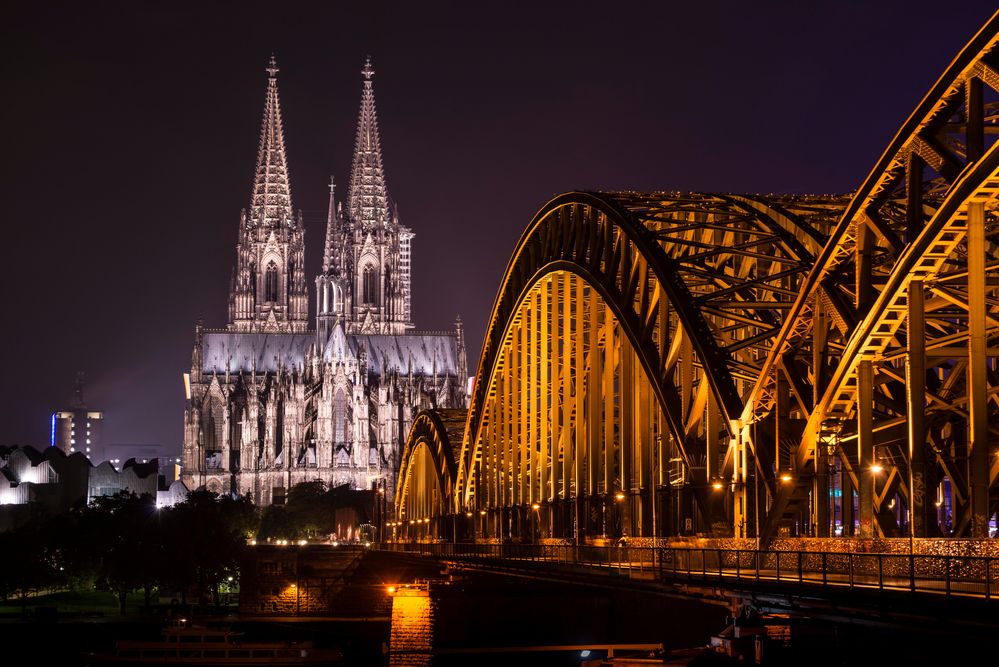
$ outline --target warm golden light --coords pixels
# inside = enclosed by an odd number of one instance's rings
[[[540,509],[540,504],[536,503],[534,503],[531,505],[532,509],[536,511]]]
[[[712,488],[715,490],[720,490],[724,487],[721,481],[716,481],[712,483]]]
[[[391,595],[395,593],[396,591],[396,587],[394,586],[388,586],[387,589],[388,594]]]
[[[473,513],[471,512],[466,512],[466,517],[472,517],[473,515]]]
[[[785,473],[780,476],[781,481],[785,483],[792,481],[793,477],[789,474]]]
[[[874,464],[870,466],[870,471],[875,474],[881,473],[884,469],[880,464]]]
[[[486,510],[480,510],[480,515],[484,516],[485,514],[486,516]]]
[[[624,500],[626,496],[625,495],[624,493],[619,491],[615,495],[615,499],[620,502]]]

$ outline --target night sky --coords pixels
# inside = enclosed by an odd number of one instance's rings
[[[161,444],[180,452],[184,401],[181,374],[189,369],[195,322],[223,327],[240,209],[248,206],[266,83],[264,68],[271,52],[276,53],[294,205],[304,211],[309,276],[318,272],[330,175],[348,183],[364,55],[374,58],[376,95],[389,190],[404,223],[414,229],[414,313],[417,329],[448,329],[459,312],[467,323],[470,363],[474,369],[490,307],[510,253],[533,213],[555,194],[574,189],[649,189],[751,192],[847,192],[857,187],[905,118],[963,45],[996,10],[992,2],[810,2],[790,2],[544,3],[287,3],[218,2],[184,8],[184,4],[123,2],[20,3],[4,12],[3,162],[4,308],[0,444],[48,444],[48,414],[70,401],[76,370],[88,373],[88,403],[106,412],[105,442]]]

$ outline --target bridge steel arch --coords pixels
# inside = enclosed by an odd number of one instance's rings
[[[445,517],[477,539],[573,538],[580,542],[611,536],[668,536],[686,532],[771,538],[781,535],[946,536],[986,537],[996,509],[999,429],[999,147],[999,14],[965,47],[904,124],[859,190],[852,196],[752,196],[670,193],[567,193],[552,200],[535,216],[512,255],[493,306],[447,502],[411,501],[403,484],[396,502],[408,512]]]
[[[440,520],[442,516],[449,516],[456,473],[456,459],[452,442],[460,444],[467,414],[464,409],[422,410],[414,419],[400,461],[400,469],[394,502],[395,518],[387,527],[392,531],[385,534],[398,538],[417,538],[435,535],[453,536],[453,525]]]
[[[792,447],[787,483],[779,487],[760,532],[768,539],[781,534],[840,534],[987,537],[989,517],[996,513],[994,487],[999,467],[993,453],[997,442],[996,289],[997,260],[994,177],[995,139],[999,130],[999,13],[961,51],[897,133],[845,211],[799,293],[765,363],[742,417],[748,423],[769,419],[791,419],[805,425]],[[792,400],[781,407],[781,385],[788,377]],[[839,477],[841,481],[829,500],[828,480]]]
[[[846,200],[838,197],[790,197],[768,200],[704,194],[570,193],[554,199],[539,212],[518,245],[497,296],[482,353],[459,462],[454,514],[474,517],[476,535],[489,538],[591,538],[617,532],[641,537],[708,525],[735,514],[743,532],[757,509],[747,509],[747,480],[773,487],[771,467],[752,456],[733,456],[730,445],[744,430],[736,424],[746,388],[754,381],[768,339],[780,330],[784,310]],[[714,486],[739,485],[739,498],[725,501]]]

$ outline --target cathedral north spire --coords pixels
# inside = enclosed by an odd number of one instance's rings
[[[242,214],[237,247],[237,259],[229,305],[229,329],[237,331],[302,332],[308,328],[308,302],[304,255],[304,227],[301,216],[293,213],[277,80],[279,69],[272,54],[267,68],[268,82],[250,209]]]
[[[250,210],[247,220],[249,224],[271,227],[279,227],[283,223],[290,226],[294,224],[292,208],[291,193],[284,140],[281,111],[277,83],[277,75],[280,70],[272,53],[267,69],[268,82]]]
[[[361,71],[364,79],[347,204],[349,215],[353,223],[367,229],[386,226],[389,222],[388,196],[383,167],[380,140],[372,81],[375,72],[369,55]]]

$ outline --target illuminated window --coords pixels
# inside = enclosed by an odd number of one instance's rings
[[[276,264],[272,260],[267,267],[265,275],[265,301],[270,302],[274,302],[278,301],[278,273]]]
[[[363,302],[367,304],[378,304],[378,278],[376,270],[372,265],[367,265],[363,272]]]

